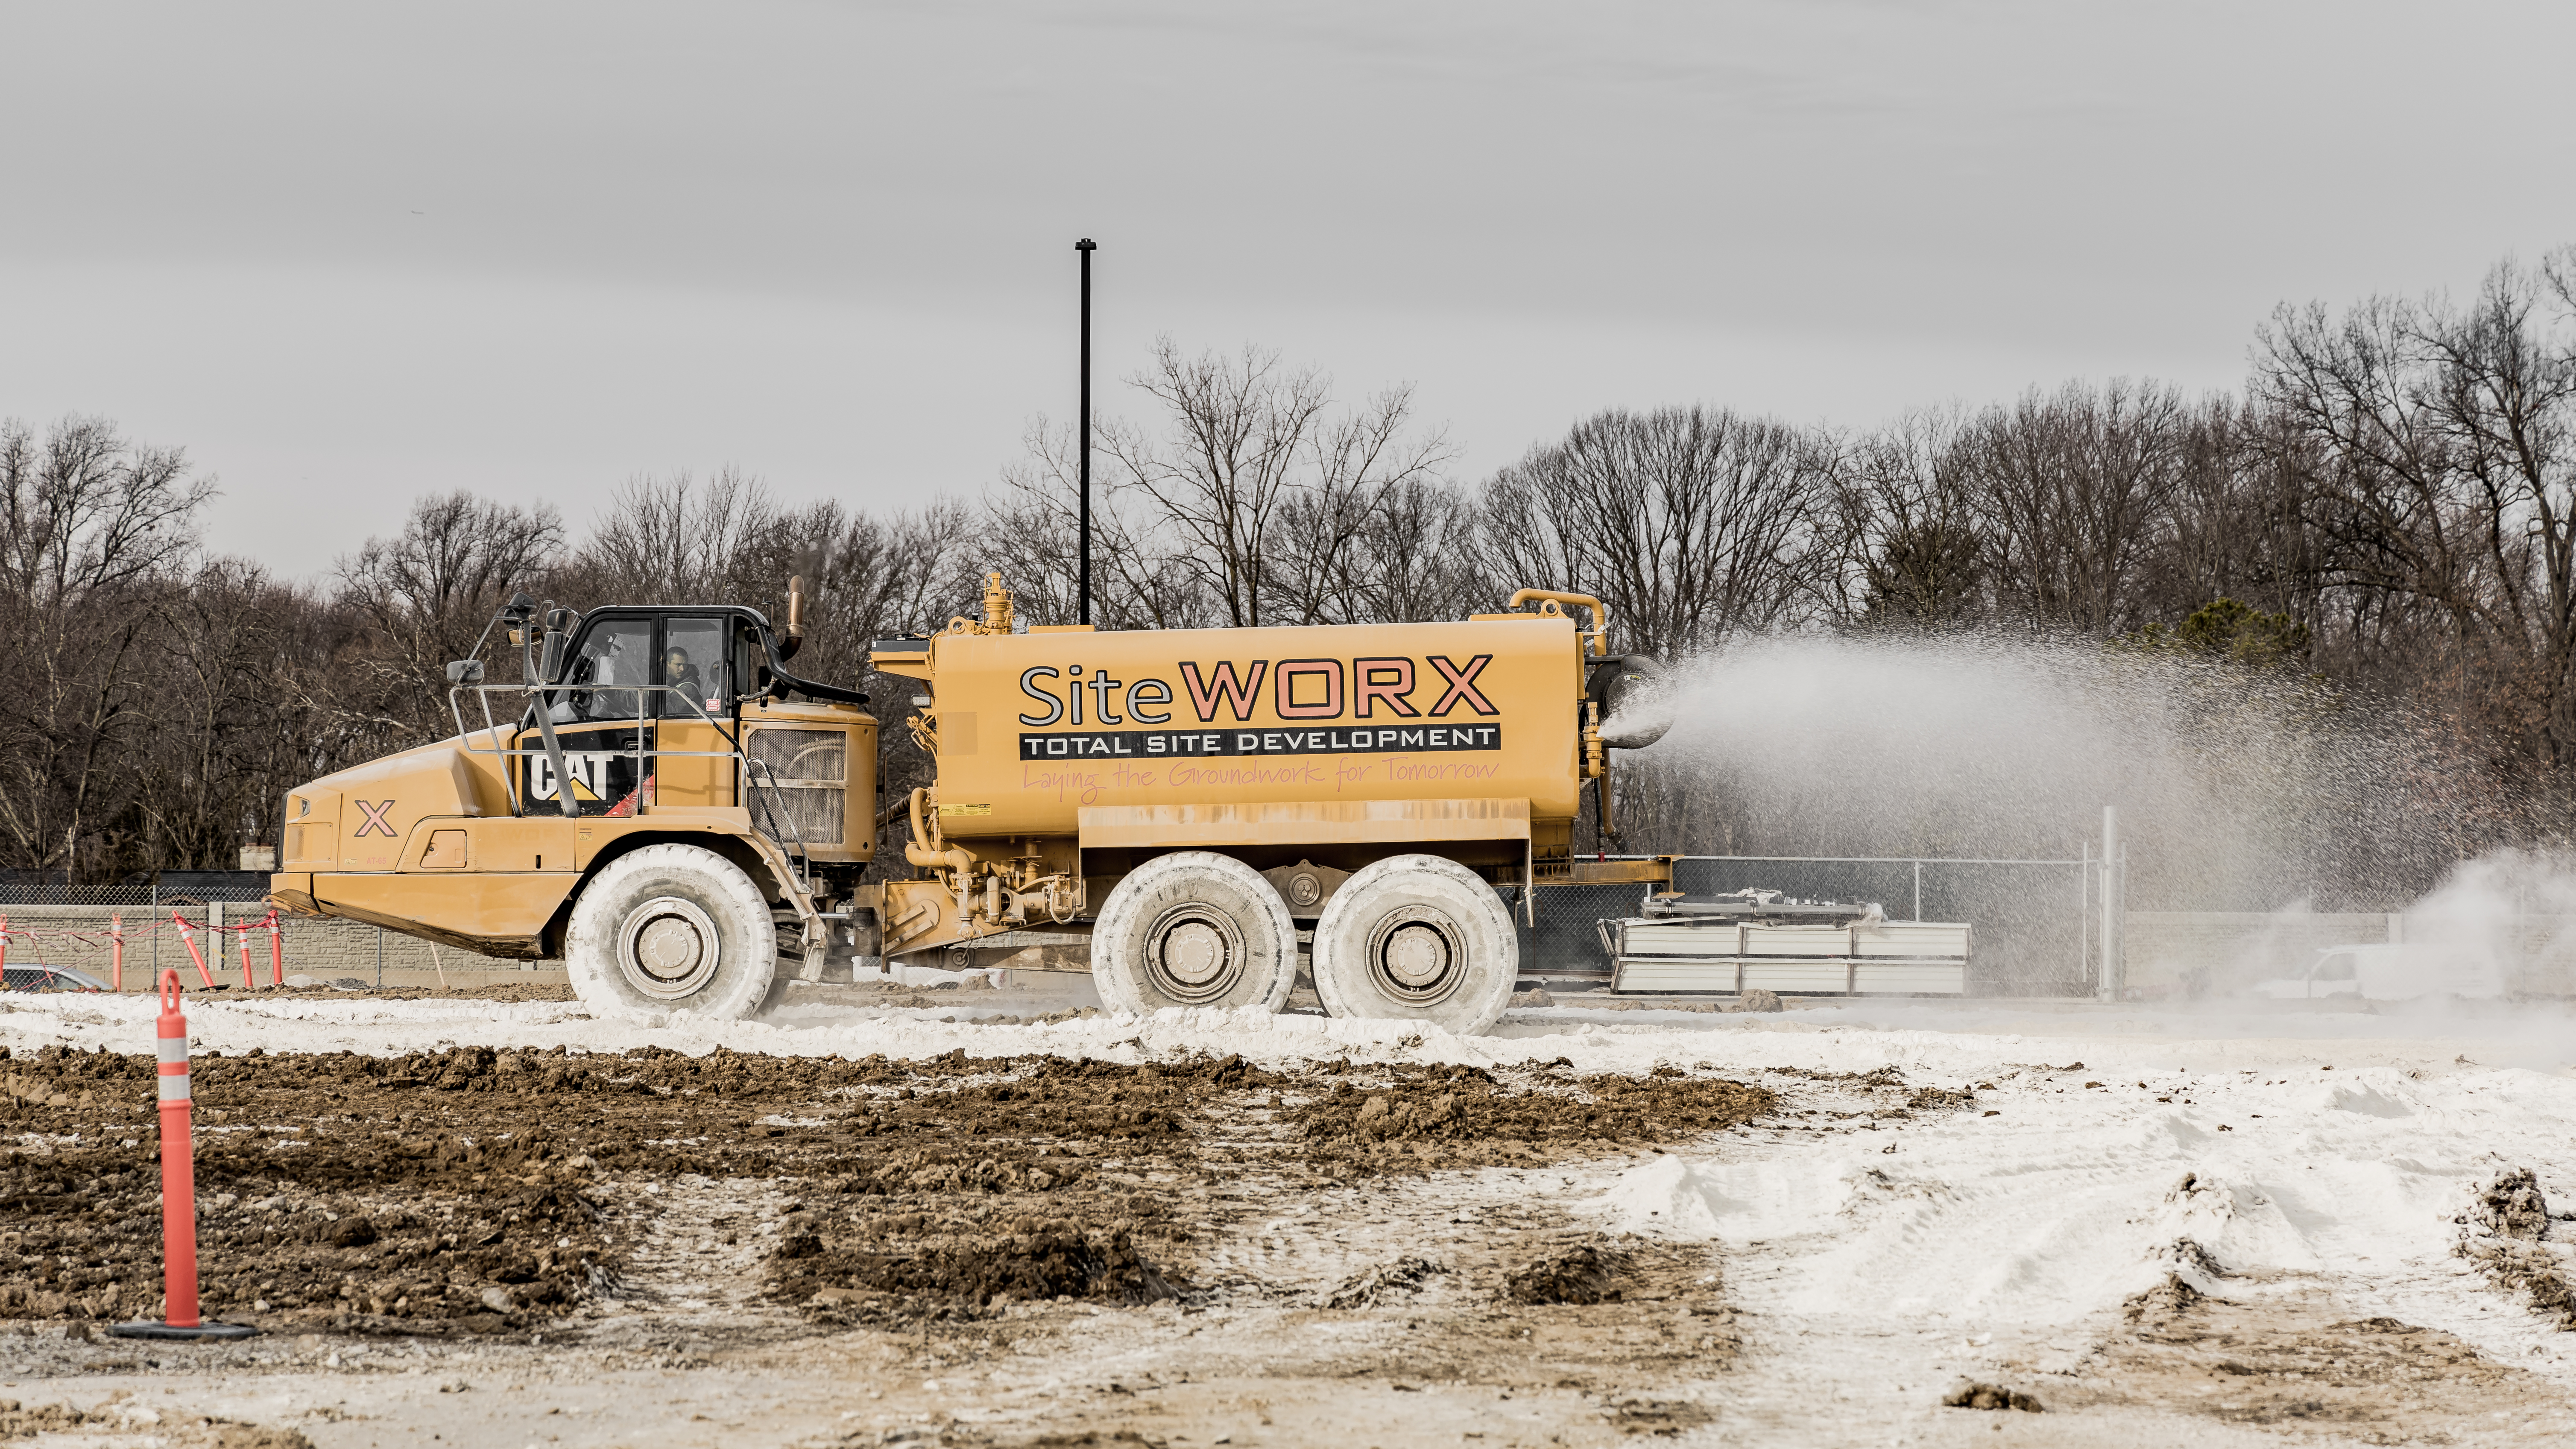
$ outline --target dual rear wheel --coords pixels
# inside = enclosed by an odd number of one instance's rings
[[[1351,876],[1326,904],[1313,933],[1312,970],[1317,993],[1328,1012],[1341,1017],[1418,1020],[1460,1034],[1481,1034],[1498,1020],[1517,976],[1517,939],[1510,916],[1491,886],[1454,860],[1419,853],[1377,861]],[[1230,856],[1192,851],[1156,856],[1122,880],[1102,906],[1092,937],[1093,974],[1105,1006],[1139,1014],[1179,1006],[1281,1011],[1296,980],[1297,940],[1287,904],[1260,874]]]
[[[625,1015],[686,1009],[717,1020],[749,1016],[770,1002],[778,990],[776,940],[764,894],[737,865],[703,848],[668,844],[641,848],[605,866],[575,901],[565,951],[576,993],[595,1008]],[[1312,969],[1318,996],[1334,1017],[1418,1020],[1463,1035],[1483,1033],[1499,1018],[1517,975],[1517,940],[1510,916],[1491,887],[1465,867],[1441,857],[1418,854],[1383,859],[1356,872],[1327,902],[1313,932]],[[1138,1015],[1173,1006],[1281,1012],[1297,980],[1298,932],[1285,901],[1262,875],[1230,856],[1188,850],[1152,858],[1122,880],[1103,905],[1092,935],[1093,974],[1106,1006]]]

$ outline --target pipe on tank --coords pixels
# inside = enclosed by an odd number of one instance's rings
[[[1584,594],[1524,587],[1512,595],[1507,607],[1515,610],[1533,600],[1551,601],[1567,606],[1583,606],[1591,609],[1594,628],[1590,631],[1591,651],[1595,656],[1607,653],[1606,636],[1609,614],[1599,598]]]
[[[975,856],[961,846],[948,846],[944,849],[931,846],[923,812],[928,788],[918,788],[912,792],[909,809],[911,836],[905,847],[906,863],[919,867],[945,866],[963,872],[972,872]]]

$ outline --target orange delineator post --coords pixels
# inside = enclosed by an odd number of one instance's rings
[[[165,1242],[165,1320],[171,1327],[192,1328],[199,1325],[192,1145],[192,1108],[187,1031],[181,1000],[181,985],[175,968],[164,972],[160,987],[162,1010],[158,1020],[159,1089],[163,1215]]]
[[[158,1019],[158,1102],[161,1134],[162,1212],[165,1242],[165,1319],[121,1323],[108,1329],[112,1336],[151,1338],[241,1338],[257,1333],[256,1327],[200,1321],[192,1146],[192,1100],[187,1027],[182,1006],[182,983],[176,968],[164,970],[158,986],[162,1009]]]
[[[8,930],[6,913],[0,913],[0,970],[5,970],[7,951]]]
[[[180,930],[184,942],[206,988],[210,990],[215,988],[204,954],[199,950],[194,934],[184,916],[174,910],[171,918]]]
[[[124,941],[121,914],[112,915],[111,934],[112,956],[112,989],[118,992],[122,991],[122,966]]]
[[[272,947],[272,987],[283,987],[281,922],[277,911],[273,909],[266,919]]]
[[[244,991],[249,991],[255,989],[250,956],[249,925],[234,928],[239,944]]]

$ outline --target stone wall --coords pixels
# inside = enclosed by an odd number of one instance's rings
[[[561,979],[562,963],[490,958],[351,921],[280,915],[284,972],[321,978],[356,977],[373,984],[380,968],[388,984],[444,974],[452,982],[528,979],[532,971]],[[4,909],[9,933],[8,958],[12,964],[46,963],[79,969],[106,981],[112,976],[112,920],[121,916],[125,926],[124,986],[127,991],[149,991],[157,969],[176,967],[192,985],[199,980],[187,949],[165,908],[156,921],[147,907],[13,906]],[[222,933],[220,958],[207,961],[218,982],[240,983],[240,936],[228,928]],[[271,943],[265,928],[249,933],[254,983],[266,986],[271,976]],[[261,904],[222,904],[221,919],[226,928],[263,920],[268,911]],[[208,907],[185,909],[201,951],[206,951]]]

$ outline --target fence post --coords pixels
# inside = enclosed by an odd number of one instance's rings
[[[384,928],[378,927],[375,941],[376,951],[376,987],[380,992],[383,987],[384,949]]]
[[[1923,920],[1921,898],[1921,880],[1922,863],[1919,859],[1912,863],[1913,883],[1913,911],[1912,920],[1919,923]]]
[[[2078,984],[2092,976],[2092,940],[2095,924],[2087,919],[2092,906],[2095,869],[2089,840],[2081,844],[2081,864],[2076,877],[2078,885],[2078,911],[2076,916],[2078,956]],[[2094,983],[2098,994],[2099,982],[2097,978]]]
[[[2100,1000],[2115,1002],[2123,999],[2125,963],[2122,957],[2125,903],[2124,878],[2125,855],[2119,840],[2116,806],[2106,805],[2103,810],[2103,833],[2101,909],[2101,957]]]

